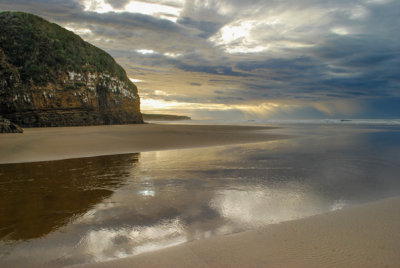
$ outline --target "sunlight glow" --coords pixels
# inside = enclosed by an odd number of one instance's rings
[[[159,110],[167,110],[173,108],[186,107],[188,103],[183,103],[172,101],[167,101],[158,99],[146,98],[142,97],[141,100],[141,110],[144,111],[151,111],[156,109]]]
[[[181,9],[176,7],[165,5],[160,4],[143,2],[137,1],[131,1],[130,3],[126,5],[124,11],[125,11],[133,13],[139,13],[147,15],[153,15],[153,16],[161,13],[166,14],[173,16],[178,17],[181,10]]]
[[[188,111],[197,110],[213,110],[226,111],[234,109],[234,106],[230,105],[211,103],[210,104],[206,103],[191,103],[187,102],[169,101],[158,99],[149,98],[141,97],[141,110],[146,111],[152,111],[157,110],[161,111],[163,110],[180,109],[184,109]]]
[[[160,3],[152,3],[143,1],[129,1],[126,5],[121,8],[117,9],[115,8],[104,0],[84,0],[83,3],[85,11],[100,13],[104,13],[113,12],[119,13],[123,12],[136,13],[152,16],[176,22],[179,15],[182,9],[184,2],[180,0],[177,0],[163,3],[163,1]]]
[[[177,53],[167,52],[163,54],[165,57],[176,58],[182,56],[182,55],[181,53]]]
[[[227,47],[225,51],[231,54],[244,53],[256,53],[261,52],[269,48],[267,47],[269,46],[256,46],[252,47],[243,45],[244,46]]]
[[[266,103],[244,104],[230,104],[230,105],[218,103],[196,103],[173,101],[169,101],[160,99],[141,97],[141,111],[154,112],[156,111],[161,113],[165,112],[165,113],[173,111],[184,110],[188,113],[199,111],[241,111],[251,116],[267,116],[279,110],[285,109],[289,109],[293,108],[293,105],[289,105],[276,103]],[[157,90],[154,93],[159,96],[168,96],[168,94],[163,91]]]
[[[81,36],[88,35],[92,34],[92,31],[90,29],[86,28],[81,28],[79,25],[75,24],[69,24],[65,26],[66,29],[75,33],[76,34]]]
[[[183,225],[179,219],[173,219],[166,221],[164,221],[159,224],[147,226],[136,226],[121,228],[115,230],[111,228],[105,228],[97,230],[92,230],[85,234],[80,243],[85,254],[94,256],[95,261],[99,262],[122,258],[139,254],[146,252],[162,249],[181,244],[187,241],[185,234]],[[125,240],[130,242],[131,251],[126,251],[125,247],[117,246],[115,241],[118,241],[118,238],[124,238]],[[152,197],[151,193],[146,193],[148,197]]]
[[[139,83],[144,81],[142,80],[131,78],[129,78],[131,82],[135,83]]]
[[[264,16],[255,16],[250,19],[239,19],[231,22],[223,27],[215,34],[209,38],[209,41],[225,50],[228,54],[245,53],[258,53],[263,52],[267,53],[279,52],[285,49],[292,49],[310,47],[315,45],[315,39],[312,35],[312,30],[314,26],[315,22],[325,23],[329,23],[329,15],[326,10],[317,7],[304,10],[298,10],[294,11],[290,9],[284,10],[280,10],[279,13],[272,14],[267,14]],[[353,6],[350,9],[336,10],[333,11],[340,11],[352,18],[360,18],[365,15],[366,10],[361,6]],[[304,38],[302,37],[310,33],[310,38]],[[303,29],[300,33],[298,29]]]
[[[137,52],[144,55],[151,54],[155,54],[155,51],[150,49],[140,49],[135,51]]]
[[[87,35],[92,33],[93,32],[89,29],[85,28],[80,28],[82,29],[76,29],[74,32],[79,35]]]
[[[107,3],[103,0],[85,0],[84,2],[83,0],[84,10],[85,11],[90,11],[98,13],[105,13],[109,12],[114,11],[113,7],[108,3]]]
[[[218,45],[225,47],[225,51],[230,54],[237,53],[253,53],[262,52],[270,47],[267,45],[263,45],[259,44],[256,40],[252,38],[251,31],[260,23],[254,20],[249,20],[245,21],[239,21],[225,26],[215,35],[210,38],[210,41]]]
[[[256,21],[244,21],[234,25],[228,25],[222,28],[220,33],[220,37],[223,41],[228,43],[236,40],[242,38],[249,38],[251,29],[253,28],[256,23]]]
[[[290,41],[282,40],[284,41],[277,42],[275,43],[276,47],[287,48],[299,48],[310,47],[314,46],[314,44],[299,42]]]
[[[241,189],[225,190],[219,191],[210,203],[211,207],[217,211],[226,219],[232,222],[243,224],[254,227],[259,227],[268,224],[272,224],[317,214],[321,212],[321,207],[315,204],[321,204],[320,200],[322,197],[314,193],[302,185],[298,185],[294,184],[281,187],[272,187],[261,190],[247,189],[245,188]]]
[[[168,96],[169,94],[164,91],[160,90],[155,90],[154,93],[155,95],[164,96]]]

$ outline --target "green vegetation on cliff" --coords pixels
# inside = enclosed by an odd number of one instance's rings
[[[102,50],[84,41],[80,37],[56,24],[47,21],[35,15],[19,12],[1,12],[0,17],[0,115],[23,127],[64,126],[114,124],[144,123],[140,111],[140,100],[136,87],[128,78],[122,67],[118,65],[112,57]]]
[[[31,14],[20,12],[2,12],[0,15],[0,47],[6,55],[9,63],[18,68],[21,80],[24,84],[30,81],[37,85],[44,85],[51,81],[55,81],[59,72],[69,71],[82,72],[106,72],[122,80],[126,79],[126,74],[122,67],[118,65],[110,55],[83,40],[77,35],[63,28],[58,25],[47,21],[37,16]]]

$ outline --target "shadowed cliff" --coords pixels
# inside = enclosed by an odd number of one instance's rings
[[[122,67],[108,54],[102,50],[84,41],[80,37],[56,24],[47,21],[35,15],[19,12],[2,12],[0,16],[0,115],[24,127],[88,125],[110,124],[143,123],[142,116],[140,112],[140,101],[136,87],[128,78]]]

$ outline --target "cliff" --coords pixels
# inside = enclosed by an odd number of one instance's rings
[[[122,67],[118,65],[112,57],[102,50],[84,41],[80,37],[61,27],[34,15],[20,12],[2,12],[0,16],[0,115],[23,127],[64,126],[139,123],[144,123],[140,111],[140,101],[136,87],[128,78]]]

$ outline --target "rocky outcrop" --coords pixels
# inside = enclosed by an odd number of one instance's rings
[[[23,129],[17,125],[6,119],[0,117],[0,133],[23,133]]]
[[[128,78],[124,70],[105,52],[89,44],[73,33],[33,15],[19,12],[5,12],[0,14],[0,114],[23,127],[64,126],[139,123],[144,123],[140,111],[140,101],[136,87]]]

